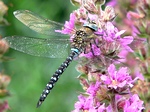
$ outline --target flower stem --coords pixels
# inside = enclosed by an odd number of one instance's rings
[[[115,95],[113,95],[110,102],[112,108],[112,112],[118,112],[117,106],[115,98]]]

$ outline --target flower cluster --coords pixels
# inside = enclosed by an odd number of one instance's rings
[[[127,62],[126,62],[129,67],[132,68],[132,77],[140,77],[140,79],[137,84],[133,87],[132,91],[135,93],[139,93],[138,94],[141,98],[145,100],[145,110],[146,112],[150,111],[150,107],[149,96],[150,86],[149,77],[147,77],[150,73],[150,69],[149,67],[150,63],[149,59],[150,55],[149,53],[150,49],[149,38],[150,32],[149,28],[150,19],[149,12],[150,8],[150,4],[149,0],[130,0],[124,1],[118,0],[114,0],[108,3],[108,5],[110,5],[114,7],[118,14],[117,20],[121,22],[119,22],[113,23],[120,29],[122,29],[123,28],[127,30],[127,33],[131,35],[138,40],[141,40],[133,46],[138,47],[138,49],[135,54],[136,58],[128,54],[127,57]],[[146,43],[143,43],[142,40],[146,40]],[[125,10],[128,9],[130,10]]]
[[[146,40],[142,39],[141,38],[140,42],[135,40],[135,33],[131,32],[132,36],[125,36],[130,32],[122,29],[119,27],[115,27],[119,24],[113,20],[117,17],[114,10],[111,6],[106,6],[104,10],[102,10],[102,6],[105,2],[105,0],[71,0],[72,4],[80,7],[70,15],[70,20],[65,23],[63,30],[55,30],[61,33],[70,35],[72,40],[73,39],[77,30],[81,28],[86,26],[86,24],[92,21],[96,24],[97,28],[93,33],[92,37],[90,40],[90,45],[86,45],[85,52],[82,52],[79,57],[79,64],[76,69],[81,73],[78,78],[85,92],[82,92],[78,97],[79,101],[75,102],[75,110],[72,112],[116,112],[120,111],[129,112],[140,112],[144,110],[144,103],[139,97],[137,93],[133,92],[133,89],[136,85],[136,80],[142,79],[142,75],[140,70],[137,70],[137,72],[133,72],[133,67],[135,70],[136,66],[133,60],[130,65],[127,58],[130,54],[136,52],[130,46],[134,47],[135,45],[137,48],[137,45],[142,46],[142,42]],[[112,5],[117,6],[117,0],[116,0],[108,4]],[[135,15],[131,11],[127,18],[130,18],[130,15]],[[135,29],[134,24],[135,23],[131,23],[131,28]],[[122,65],[122,61],[127,63]],[[117,24],[116,26],[113,24]],[[135,58],[131,57],[135,60]],[[126,65],[126,67],[123,66]],[[127,27],[122,27],[125,28]],[[136,30],[137,32],[137,27]]]
[[[132,94],[129,89],[132,87],[135,81],[134,79],[133,81],[127,70],[127,68],[125,67],[120,68],[118,71],[116,70],[114,65],[113,64],[108,67],[108,73],[104,75],[100,74],[99,75],[100,79],[95,82],[89,83],[89,84],[86,90],[86,93],[82,94],[78,96],[79,101],[75,103],[75,109],[73,112],[85,111],[92,112],[115,112],[123,110],[126,112],[138,112],[143,110],[144,109],[143,105],[143,101],[140,100],[137,94]]]
[[[11,79],[10,77],[0,72],[0,98],[7,98],[5,97],[10,96],[10,94],[8,90],[6,89]],[[3,56],[6,51],[7,51],[9,47],[6,41],[1,39],[0,37],[0,60],[1,62],[10,60],[11,59],[5,56]],[[0,112],[3,112],[9,109],[10,109],[10,108],[7,101],[0,101]]]
[[[3,73],[1,71],[0,74],[0,101],[1,99],[0,104],[0,112],[5,112],[10,109],[9,105],[6,99],[3,98],[5,98],[9,96],[10,96],[10,94],[8,90],[7,91],[7,87],[10,82],[11,78]],[[7,61],[11,58],[9,58],[3,55],[7,52],[7,51],[9,47],[7,42],[6,41],[2,39],[1,34],[0,37],[0,61],[2,65],[3,63],[1,62],[6,61]],[[0,26],[8,25],[9,24],[6,19],[5,20],[3,16],[7,13],[8,8],[1,0],[0,3]],[[2,67],[1,70],[3,69]]]
[[[10,95],[9,91],[6,89],[10,81],[10,77],[4,74],[0,73],[0,97],[3,98],[4,98]],[[0,102],[0,111],[3,112],[9,109],[10,109],[10,108],[7,101],[3,101],[5,102]]]

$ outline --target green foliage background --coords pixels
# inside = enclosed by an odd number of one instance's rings
[[[5,55],[15,59],[3,63],[1,71],[11,76],[11,82],[7,89],[11,92],[11,96],[7,98],[10,106],[10,112],[68,112],[74,109],[74,104],[77,99],[77,91],[82,91],[79,82],[76,78],[79,73],[75,69],[76,62],[73,62],[64,73],[60,80],[58,82],[53,90],[49,95],[43,104],[40,108],[36,108],[36,104],[39,98],[42,91],[52,75],[59,66],[65,59],[51,59],[31,56],[11,49]],[[5,26],[0,27],[0,33],[3,37],[17,35],[35,37],[43,37],[43,35],[40,35],[26,27],[13,16],[13,11],[18,10],[26,9],[34,12],[46,18],[59,22],[63,23],[69,19],[70,13],[77,7],[72,6],[69,0],[4,0],[4,2],[9,8],[7,15],[5,17],[11,25]]]

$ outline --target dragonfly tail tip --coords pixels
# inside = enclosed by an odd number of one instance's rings
[[[37,108],[41,106],[42,102],[40,101],[38,101],[36,108],[37,106]]]

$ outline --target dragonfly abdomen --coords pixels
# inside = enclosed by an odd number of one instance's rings
[[[74,58],[78,56],[81,52],[77,49],[73,49],[70,51],[72,51],[68,57],[66,59],[60,66],[53,75],[50,80],[47,84],[45,89],[43,91],[37,104],[37,107],[39,107],[46,98],[47,96],[53,88],[55,84],[58,80],[60,76],[65,70],[67,68]]]
[[[72,60],[80,55],[84,50],[86,45],[85,40],[85,39],[87,36],[86,32],[82,30],[77,30],[79,31],[76,31],[75,37],[74,37],[72,42],[71,45],[71,52],[69,56],[67,58],[60,66],[53,75],[50,80],[46,86],[46,87],[43,91],[37,104],[37,107],[39,107],[46,98],[47,96],[50,92],[54,86],[55,84],[58,80],[60,76],[69,65],[72,61]]]

